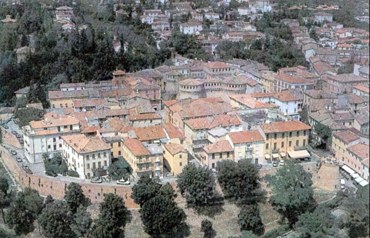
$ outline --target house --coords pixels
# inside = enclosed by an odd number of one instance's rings
[[[258,130],[248,131],[232,132],[227,135],[227,139],[231,144],[234,149],[234,157],[235,161],[242,159],[249,159],[253,163],[257,164],[261,164],[265,163],[264,156],[264,139]]]
[[[323,12],[318,12],[314,13],[314,18],[315,22],[321,23],[326,22],[333,22],[333,15],[329,13]]]
[[[216,168],[217,162],[227,159],[234,160],[234,150],[228,140],[220,140],[213,144],[207,145],[209,146],[204,147],[204,151],[201,155],[201,163],[209,168]]]
[[[361,85],[355,85],[352,90],[353,94],[363,97],[369,98],[369,87],[368,87]]]
[[[62,136],[62,154],[63,158],[67,165],[69,170],[75,171],[79,174],[79,178],[86,179],[94,177],[95,173],[93,172],[98,171],[102,174],[102,172],[107,170],[111,163],[111,154],[110,152],[111,148],[109,144],[97,137],[87,137],[82,134]]]
[[[302,90],[302,91],[311,90],[315,88],[315,82],[308,79],[305,79],[294,75],[280,74],[276,76],[275,85],[275,90],[276,92],[280,92],[287,89],[293,89],[298,88]]]
[[[30,163],[39,163],[43,161],[42,155],[45,153],[54,154],[52,153],[62,152],[63,149],[62,146],[63,145],[62,136],[80,133],[80,126],[79,122],[76,118],[68,116],[64,116],[59,118],[46,118],[41,121],[32,121],[26,126],[22,127],[23,136],[24,142],[24,154],[27,159]]]
[[[12,15],[6,15],[6,18],[2,20],[1,20],[4,25],[8,24],[12,24],[17,22],[17,20],[16,19],[12,19],[11,16]]]
[[[284,121],[282,122],[278,122],[266,123],[259,126],[258,129],[264,138],[265,144],[264,148],[265,158],[275,160],[286,158],[287,154],[301,148],[305,148],[308,144],[308,138],[310,131],[311,127],[299,121]]]
[[[327,92],[333,93],[334,94],[338,94],[347,92],[347,93],[352,91],[354,86],[358,85],[367,86],[368,86],[369,82],[369,78],[366,78],[352,74],[341,74],[337,75],[332,75],[324,76],[323,79],[323,89]]]
[[[360,137],[358,136],[354,133],[349,130],[342,130],[344,131],[336,132],[332,133],[332,143],[331,147],[334,152],[335,150],[335,158],[339,161],[345,162],[346,152],[347,154],[347,148],[348,148],[359,143],[360,143]]]
[[[188,153],[186,149],[181,145],[180,144],[170,143],[171,144],[166,144],[162,145],[163,151],[163,161],[164,167],[166,167],[169,172],[174,176],[176,176],[181,173],[183,169],[188,163]]]
[[[304,96],[303,103],[306,107],[309,113],[317,111],[324,108],[325,107],[332,106],[337,103],[337,101],[338,97],[335,95],[331,93],[326,92],[322,90],[308,90],[304,92]]]
[[[220,20],[220,17],[218,13],[210,12],[208,12],[204,14],[204,18],[205,18],[209,20],[214,21]]]
[[[162,124],[162,118],[159,114],[155,113],[146,113],[142,114],[129,115],[128,118],[128,119],[130,123],[133,127],[137,127],[154,126]]]
[[[74,17],[73,8],[66,6],[62,6],[57,8],[56,7],[55,13],[56,21],[62,23],[68,23],[70,22],[72,17]]]
[[[189,20],[189,21],[185,23],[181,23],[180,26],[180,31],[185,34],[187,34],[196,35],[203,30],[202,22],[198,20],[192,19],[194,20]]]
[[[368,161],[369,157],[369,145],[362,143],[358,143],[358,144],[348,147],[346,153],[344,164],[351,168],[353,170],[361,176],[364,177],[368,171],[364,171],[363,169],[367,169],[366,166],[366,161],[365,163],[361,162],[367,159]],[[368,182],[368,178],[369,177],[365,178]]]
[[[123,156],[133,169],[133,173],[134,177],[139,177],[144,174],[148,174],[151,177],[163,177],[163,149],[158,145],[148,144],[145,146],[138,140],[133,138],[129,138],[123,142]]]
[[[222,62],[216,62],[211,62],[204,64],[204,69],[205,77],[208,78],[216,78],[224,76],[232,76],[234,73],[235,72],[234,67]]]

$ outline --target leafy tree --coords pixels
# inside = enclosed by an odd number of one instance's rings
[[[268,186],[272,188],[273,195],[270,197],[270,201],[277,211],[283,215],[283,217],[287,218],[291,227],[298,220],[298,216],[307,211],[311,210],[316,206],[313,197],[312,178],[312,174],[304,170],[302,166],[296,164],[292,161],[287,161],[285,166],[278,169],[275,175],[266,175],[264,179],[268,181]]]
[[[331,128],[319,122],[315,124],[314,129],[317,134],[321,139],[324,145],[326,145],[326,147],[329,147],[331,144],[332,137],[332,133]]]
[[[360,188],[357,192],[357,196],[351,196],[344,204],[345,209],[346,209],[349,216],[348,221],[345,225],[348,229],[348,235],[352,238],[367,237],[369,234],[369,186]]]
[[[68,185],[67,190],[65,193],[65,194],[64,198],[67,204],[68,208],[68,209],[72,214],[76,213],[79,206],[81,205],[84,207],[86,207],[91,204],[90,199],[86,198],[80,185],[76,183],[73,182]]]
[[[173,36],[173,45],[176,52],[184,56],[185,57],[193,59],[196,58],[199,60],[204,58],[204,54],[205,54],[204,50],[201,46],[201,44],[197,41],[196,36],[195,36],[174,31]]]
[[[104,194],[104,202],[100,204],[100,214],[98,219],[96,220],[92,230],[92,237],[97,238],[109,238],[124,237],[124,228],[126,224],[130,222],[132,218],[131,213],[126,207],[124,202],[122,198],[115,194],[110,193],[108,194]]]
[[[73,215],[73,223],[71,224],[71,228],[73,232],[78,236],[76,237],[89,237],[91,225],[92,223],[91,214],[85,210],[87,209],[81,205],[78,208],[76,213],[74,214]]]
[[[225,198],[238,204],[255,204],[258,202],[263,201],[263,192],[260,187],[260,182],[259,173],[255,165],[248,160],[242,159],[237,162],[230,160],[224,160],[217,163],[218,176],[218,180],[223,192]]]
[[[221,210],[218,203],[219,197],[215,189],[216,184],[215,179],[210,169],[192,164],[187,164],[183,169],[182,173],[178,175],[177,184],[181,195],[185,197],[187,202],[187,206],[194,208],[197,213],[201,213],[213,216],[218,212],[222,211]]]
[[[238,215],[238,222],[241,228],[241,231],[251,230],[254,234],[258,235],[262,235],[264,232],[264,226],[261,219],[259,210],[258,205],[248,205],[246,206],[242,206],[242,207],[239,214]]]
[[[323,206],[318,206],[313,213],[307,212],[299,216],[297,223],[294,226],[296,231],[300,234],[299,237],[326,238],[333,237],[334,231],[333,227],[335,222],[334,216],[332,215],[330,210]]]
[[[73,221],[72,217],[68,214],[69,212],[66,203],[61,201],[58,201],[47,204],[46,206],[42,211],[41,215],[39,217],[38,221],[42,228],[43,235],[50,238],[76,238],[78,237],[71,228]]]
[[[43,202],[42,198],[36,190],[27,187],[24,191],[18,193],[16,198],[14,202],[10,207],[6,214],[6,219],[10,228],[14,229],[14,230],[17,235],[27,234],[33,231],[35,227],[33,224],[37,217],[40,213],[42,208]]]
[[[108,168],[108,172],[110,177],[115,180],[119,180],[119,179],[123,178],[126,180],[128,179],[132,172],[132,169],[129,163],[121,156],[120,156],[117,161],[116,161],[109,166]]]
[[[204,232],[204,234],[203,238],[212,238],[216,237],[216,233],[217,234],[215,230],[214,230],[212,226],[212,222],[207,219],[203,219],[205,220],[202,220],[201,227],[201,232]]]
[[[6,222],[4,212],[4,208],[6,208],[10,206],[11,198],[11,194],[8,193],[9,188],[9,184],[7,179],[3,177],[0,177],[0,208],[2,215],[2,217],[5,224]],[[1,134],[0,132],[0,136],[1,138]],[[0,131],[1,133],[1,129]]]
[[[168,198],[161,195],[158,195],[144,203],[144,204],[140,210],[141,219],[144,225],[144,229],[146,233],[155,238],[159,237],[163,238],[182,237],[187,237],[190,233],[189,228],[185,221],[186,219],[186,215],[184,211],[178,207],[174,201]]]
[[[161,187],[161,185],[158,180],[150,178],[149,175],[145,174],[140,177],[140,178],[136,185],[133,186],[132,191],[131,197],[134,201],[134,202],[138,204],[139,204],[141,208],[145,202],[146,202],[157,195]]]
[[[15,116],[16,117],[19,119],[18,124],[21,128],[22,127],[29,124],[30,121],[34,121],[41,120],[43,116],[43,112],[42,110],[30,107],[29,108],[25,108],[16,111]]]

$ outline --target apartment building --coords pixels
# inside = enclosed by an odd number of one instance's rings
[[[144,174],[148,174],[151,177],[163,177],[163,150],[160,145],[151,144],[144,146],[138,139],[129,138],[123,142],[123,156],[126,160],[131,166],[133,170],[133,174],[135,177],[139,177]]]
[[[43,161],[42,154],[47,153],[52,154],[56,152],[62,152],[63,148],[62,147],[62,136],[80,133],[81,128],[79,122],[76,118],[67,116],[68,117],[54,118],[50,117],[45,119],[41,121],[32,121],[26,126],[22,127],[23,136],[24,142],[24,151],[25,156],[30,163],[39,163]]]
[[[368,167],[366,169],[366,162],[368,166],[368,164],[369,163],[365,161],[369,159],[369,145],[362,143],[358,143],[360,144],[357,144],[347,148],[346,155],[344,163],[349,167],[359,174],[359,175],[368,181],[368,176],[366,179],[365,175],[369,173],[368,171]]]
[[[210,168],[216,168],[217,164],[217,162],[227,159],[234,160],[234,150],[228,140],[220,140],[213,144],[207,145],[209,146],[204,147],[204,151],[201,155],[202,164],[207,166]]]
[[[101,174],[105,172],[111,163],[111,148],[109,144],[97,137],[87,137],[82,134],[62,136],[62,155],[67,165],[69,170],[75,171],[79,174],[79,178],[88,179],[94,176],[94,172],[97,171]]]
[[[188,163],[188,153],[186,149],[182,145],[173,143],[168,144],[162,145],[163,151],[164,163],[163,161],[164,165],[172,175],[176,176],[182,172],[184,165],[185,167]]]
[[[335,151],[335,158],[339,161],[345,162],[346,153],[347,149],[348,148],[361,142],[361,138],[349,130],[346,130],[338,132],[334,132],[332,138],[332,144],[331,148]]]
[[[275,122],[262,124],[258,129],[263,136],[265,141],[264,151],[265,153],[265,158],[274,160],[286,158],[287,154],[308,145],[308,140],[309,134],[311,127],[299,121],[284,121],[282,122]]]
[[[235,161],[242,159],[249,159],[252,163],[259,164],[265,163],[264,158],[264,140],[262,136],[258,130],[253,131],[248,131],[232,132],[228,134],[226,138],[231,144],[234,149],[234,156]]]

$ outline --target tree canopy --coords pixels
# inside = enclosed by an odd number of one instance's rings
[[[86,198],[81,187],[81,185],[73,182],[68,185],[67,190],[65,193],[65,194],[64,198],[67,204],[69,210],[72,214],[76,213],[79,206],[81,205],[84,207],[86,207],[91,204],[90,199]]]
[[[242,205],[240,212],[238,216],[238,222],[241,228],[241,231],[245,231],[249,230],[253,232],[254,234],[258,235],[262,235],[264,232],[264,226],[261,219],[259,210],[258,205],[244,205],[243,207]]]
[[[298,216],[307,211],[312,211],[315,207],[315,202],[313,198],[312,178],[312,174],[304,170],[303,167],[288,160],[284,166],[278,169],[275,175],[266,175],[265,178],[268,182],[268,186],[272,188],[273,195],[270,198],[270,202],[278,212],[282,214],[288,221],[291,226],[298,220]]]

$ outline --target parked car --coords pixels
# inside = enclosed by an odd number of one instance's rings
[[[102,179],[99,177],[100,178],[93,179],[92,178],[91,183],[102,183]]]
[[[277,167],[278,165],[277,161],[273,161],[272,165],[274,166],[272,167]]]
[[[22,135],[20,134],[16,134],[17,139],[18,138],[22,138]]]
[[[6,125],[4,125],[5,130],[6,129],[8,129],[10,128]]]
[[[17,156],[16,161],[21,163],[22,162],[24,161],[19,157],[18,158]]]
[[[258,164],[256,165],[257,169],[261,169],[262,168],[262,164]]]
[[[17,155],[17,152],[15,150],[11,150],[11,154],[13,155]]]
[[[15,131],[11,131],[12,134],[17,135],[17,132]]]
[[[345,187],[345,179],[341,179],[341,189],[343,190]]]
[[[284,160],[281,160],[279,164],[279,166],[284,166]]]
[[[56,177],[59,175],[53,171],[46,171],[45,174],[49,176]]]
[[[27,165],[24,165],[22,166],[26,173],[33,174],[33,173]]]
[[[123,179],[119,179],[121,180],[117,180],[116,183],[120,185],[129,185],[130,183],[128,179],[127,181]]]

